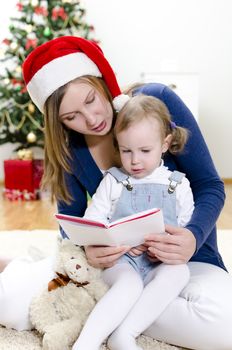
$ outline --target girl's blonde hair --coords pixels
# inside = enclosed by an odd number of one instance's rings
[[[112,97],[103,79],[91,76],[83,76],[72,81],[56,90],[46,101],[44,109],[44,137],[45,141],[44,152],[44,172],[41,187],[43,189],[50,189],[52,202],[55,199],[60,201],[60,200],[70,204],[72,197],[67,188],[65,181],[65,172],[70,173],[72,172],[71,165],[72,157],[69,148],[69,135],[70,131],[59,119],[59,109],[68,86],[74,81],[86,83],[93,87],[111,103],[113,110]]]
[[[127,129],[132,125],[146,118],[151,117],[155,119],[159,122],[160,126],[161,135],[164,140],[170,133],[172,136],[171,141],[169,147],[169,152],[175,155],[183,151],[185,145],[187,141],[188,135],[188,130],[182,127],[177,126],[171,119],[171,116],[165,104],[159,99],[155,97],[139,94],[131,98],[125,105],[118,114],[115,125],[114,130],[115,143],[117,148],[117,134]]]

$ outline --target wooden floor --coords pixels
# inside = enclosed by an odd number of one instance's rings
[[[41,200],[24,202],[16,201],[12,202],[3,198],[2,193],[2,187],[0,187],[0,230],[21,230],[44,229],[57,229],[58,227],[54,214],[56,211],[56,205],[52,205],[47,197],[46,197]],[[219,218],[217,225],[219,229],[232,229],[232,184],[225,185],[226,191],[226,202],[223,210]]]
[[[0,201],[0,230],[21,230],[44,229],[57,229],[58,227],[54,214],[56,213],[56,204],[52,205],[49,199],[46,197],[40,200],[30,201],[10,201],[6,199],[1,196]]]

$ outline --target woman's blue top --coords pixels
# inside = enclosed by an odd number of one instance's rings
[[[174,122],[179,126],[186,127],[189,131],[189,138],[184,151],[181,155],[174,156],[169,153],[165,155],[164,163],[171,170],[178,170],[185,173],[190,182],[194,197],[195,205],[195,209],[191,219],[186,227],[193,233],[196,238],[196,251],[190,261],[198,261],[213,264],[221,267],[225,269],[222,259],[218,251],[216,232],[216,222],[223,206],[225,198],[224,185],[217,172],[214,165],[207,146],[204,140],[198,125],[192,114],[180,98],[175,94],[173,90],[162,84],[154,83],[150,83],[138,88],[135,92],[135,94],[141,93],[159,98],[165,103],[168,108]],[[58,202],[58,212],[65,214],[79,216],[83,216],[87,205],[87,191],[90,196],[94,194],[102,178],[102,174],[92,157],[85,142],[83,135],[70,130],[70,148],[73,159],[72,164],[72,174],[65,174],[66,183],[73,198],[72,204],[68,205],[63,202]],[[65,236],[64,232],[61,233]]]

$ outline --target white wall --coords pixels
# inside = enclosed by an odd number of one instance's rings
[[[231,104],[232,96],[231,82],[232,78],[232,23],[231,19],[232,5],[231,0],[207,0],[201,1],[183,0],[82,0],[87,12],[87,21],[95,26],[96,37],[100,40],[101,46],[116,72],[119,82],[123,86],[140,80],[142,72],[156,72],[163,71],[165,67],[176,72],[195,72],[199,74],[199,124],[204,135],[220,175],[225,178],[232,178],[232,162],[228,160],[228,155],[232,147],[232,140],[231,136],[232,126]],[[4,20],[0,20],[0,36],[2,27],[6,25],[6,15],[0,14]],[[8,0],[8,4],[17,2],[14,0]]]
[[[8,27],[10,23],[10,16],[11,16],[17,12],[16,3],[18,2],[15,0],[7,0],[6,4],[5,2],[4,4],[4,8],[1,9],[0,14],[0,41],[2,41],[7,34],[8,32]]]
[[[204,135],[220,175],[225,178],[232,178],[232,163],[227,157],[232,149],[232,109],[231,105],[232,97],[232,90],[231,86],[232,80],[232,23],[231,19],[232,5],[231,0],[206,0],[202,1],[186,0],[102,0],[84,0],[86,7],[88,21],[95,26],[96,34],[99,39],[106,56],[110,61],[117,74],[120,84],[125,85],[140,80],[141,72],[153,72],[162,71],[165,67],[173,69],[179,72],[199,72],[199,124]]]

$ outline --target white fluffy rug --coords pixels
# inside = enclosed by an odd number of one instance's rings
[[[28,250],[29,249],[34,246],[41,250],[45,255],[49,255],[56,248],[56,239],[58,232],[51,230],[35,230],[31,231],[0,231],[0,255],[8,255],[15,256],[27,254]],[[28,332],[17,332],[13,330],[8,330],[0,326],[0,350],[42,350],[41,342],[41,338],[38,333],[34,331]],[[232,231],[230,230],[218,231],[219,244],[220,250],[223,254],[224,260],[229,271],[232,272],[232,259],[231,255],[232,239]],[[142,348],[146,350],[180,350],[181,348],[162,343],[140,335],[139,339],[139,343]],[[102,350],[106,350],[106,347],[102,346]]]

